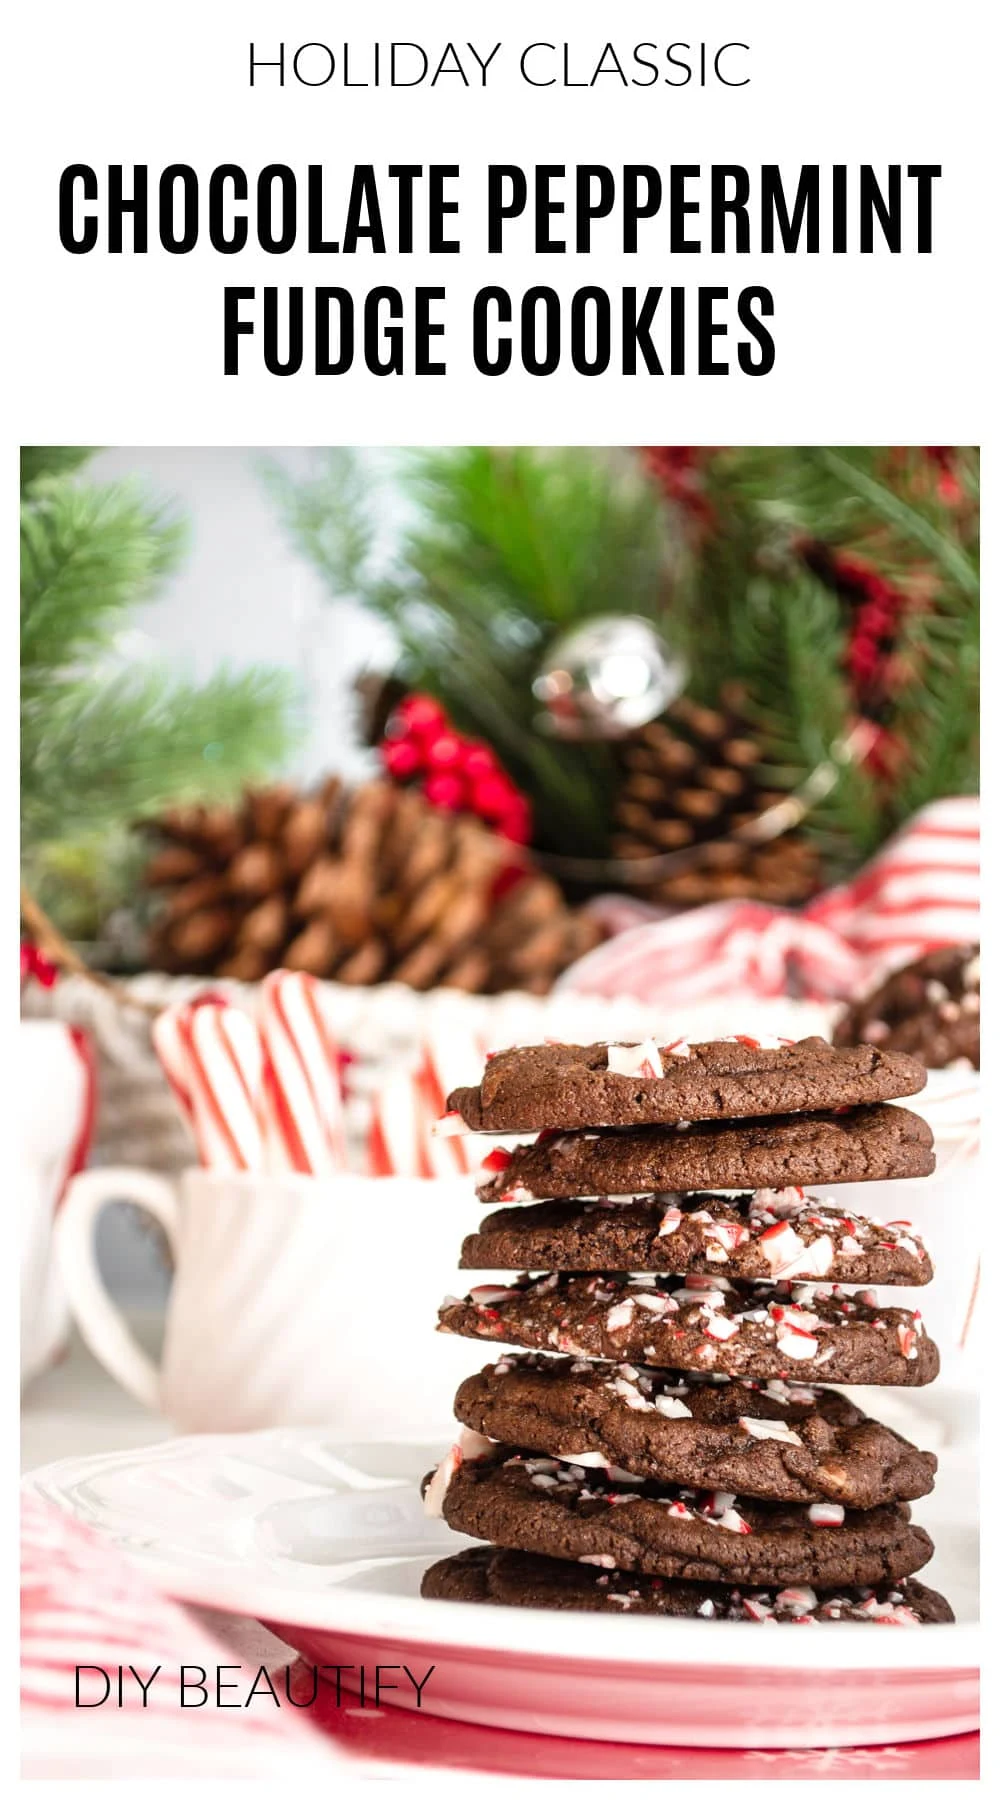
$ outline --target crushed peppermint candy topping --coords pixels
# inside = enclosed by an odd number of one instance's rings
[[[733,1319],[713,1312],[705,1321],[704,1328],[706,1335],[717,1340],[724,1341],[736,1334],[740,1328],[740,1318]]]
[[[635,1384],[622,1376],[618,1375],[606,1384],[609,1389],[624,1401],[625,1405],[633,1410],[653,1410],[653,1403],[646,1399]]]
[[[651,1039],[636,1045],[608,1044],[608,1071],[619,1076],[653,1079],[662,1078],[664,1073],[662,1061],[658,1047]]]
[[[424,1495],[423,1508],[425,1516],[439,1518],[443,1516],[443,1501],[448,1488],[456,1472],[463,1460],[463,1451],[458,1444],[452,1446],[437,1467]]]
[[[679,1310],[677,1302],[673,1296],[665,1293],[651,1292],[634,1295],[634,1304],[658,1316]]]
[[[468,1128],[459,1112],[453,1110],[446,1113],[431,1124],[431,1135],[438,1138],[442,1138],[467,1134]]]
[[[685,1039],[679,1038],[664,1046],[665,1051],[669,1054],[684,1059],[689,1059],[692,1053],[691,1046]]]
[[[658,1233],[658,1237],[668,1236],[675,1232],[683,1221],[685,1214],[679,1206],[673,1205],[665,1210]]]
[[[822,1277],[829,1273],[835,1258],[834,1246],[831,1237],[825,1232],[807,1244],[786,1220],[764,1230],[759,1240],[769,1263],[773,1275],[776,1279],[793,1275]]]
[[[813,1612],[818,1604],[817,1594],[811,1587],[801,1586],[782,1589],[775,1596],[775,1603],[779,1608],[795,1613]]]
[[[783,1354],[794,1360],[809,1360],[815,1356],[819,1348],[818,1339],[793,1327],[779,1332],[776,1341],[777,1347]]]
[[[495,1305],[513,1297],[518,1290],[512,1286],[494,1286],[484,1285],[471,1288],[468,1295],[468,1300],[478,1307],[486,1307]]]
[[[782,1420],[775,1420],[744,1415],[739,1418],[740,1427],[750,1436],[762,1440],[770,1440],[799,1446],[803,1443],[801,1437]]]
[[[607,1553],[582,1555],[576,1559],[580,1563],[594,1566],[613,1571],[617,1566],[614,1558]]]
[[[523,1183],[515,1182],[513,1186],[501,1193],[498,1198],[501,1203],[522,1202],[529,1202],[535,1199],[534,1193]]]
[[[751,1049],[776,1050],[793,1046],[795,1039],[771,1036],[766,1036],[759,1038],[744,1034],[732,1034],[723,1037],[717,1041],[738,1044]]]
[[[814,1503],[808,1507],[808,1516],[810,1524],[820,1527],[837,1527],[843,1525],[845,1516],[845,1510],[842,1504],[831,1503]]]
[[[691,1410],[680,1398],[667,1394],[659,1394],[653,1402],[654,1408],[665,1417],[677,1419],[677,1418],[692,1417]]]
[[[774,1219],[793,1218],[809,1204],[803,1188],[799,1186],[789,1186],[779,1189],[757,1189],[751,1194],[750,1205],[751,1213],[770,1214]]]
[[[608,1331],[612,1333],[626,1328],[631,1324],[634,1312],[635,1302],[632,1298],[628,1298],[612,1307],[608,1313],[606,1323]]]
[[[505,1170],[512,1160],[512,1152],[501,1146],[496,1146],[485,1157],[481,1165],[481,1172],[491,1176]]]

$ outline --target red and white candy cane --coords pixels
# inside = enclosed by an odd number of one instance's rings
[[[436,1175],[475,1172],[481,1164],[481,1148],[466,1134],[446,1134],[432,1128],[445,1112],[448,1094],[458,1086],[477,1082],[482,1068],[483,1056],[478,1040],[470,1030],[455,1029],[455,1021],[449,1021],[448,1027],[432,1028],[423,1046],[418,1082],[424,1095],[428,1114],[426,1148],[431,1170]]]
[[[167,1008],[153,1023],[153,1041],[165,1073],[195,1138],[201,1164],[216,1171],[259,1170],[263,1165],[262,1111],[262,1052],[256,1024],[245,1013],[213,994]]]
[[[279,970],[268,976],[262,984],[259,1021],[264,1051],[264,1109],[269,1167],[322,1176],[343,1172],[347,1166],[342,1093],[336,1044],[323,1016],[315,978],[301,972]]]
[[[381,1083],[374,1100],[368,1143],[368,1173],[374,1176],[399,1176],[429,1178],[434,1172],[430,1157],[430,1126],[432,1118],[424,1092],[414,1073],[400,1070]]]
[[[220,996],[205,993],[188,1002],[179,1002],[166,1008],[154,1019],[151,1030],[152,1042],[164,1073],[182,1114],[194,1136],[200,1160],[205,1167],[214,1166],[217,1135],[211,1127],[210,1120],[196,1119],[192,1085],[193,1080],[186,1030],[182,1027],[195,1007],[224,1004]]]

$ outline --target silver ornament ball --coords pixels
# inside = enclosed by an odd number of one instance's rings
[[[580,739],[620,737],[659,716],[684,690],[688,674],[686,663],[648,620],[638,615],[600,615],[564,634],[551,645],[533,683],[533,692],[542,705],[538,724],[559,737]]]

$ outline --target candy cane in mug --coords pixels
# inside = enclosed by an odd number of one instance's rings
[[[209,1122],[217,1135],[218,1145],[212,1167],[261,1171],[265,1159],[262,1124],[263,1054],[259,1031],[253,1019],[234,1005],[198,1007],[180,1025],[189,1050],[195,1116]]]
[[[302,972],[277,970],[262,983],[259,1021],[264,1050],[264,1109],[269,1167],[285,1167],[301,1173],[323,1175],[342,1172],[347,1166],[342,1097],[336,1045],[321,1012],[316,979]]]

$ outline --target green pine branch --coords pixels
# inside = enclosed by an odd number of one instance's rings
[[[470,448],[404,453],[397,465],[407,517],[394,544],[380,535],[379,492],[358,460],[341,451],[326,452],[306,481],[272,480],[288,529],[336,595],[351,594],[392,626],[400,647],[400,671],[410,683],[442,700],[459,729],[493,744],[513,778],[533,796],[539,846],[571,854],[601,854],[607,844],[615,767],[605,746],[568,746],[540,732],[532,684],[547,649],[561,633],[599,614],[618,611],[656,618],[664,612],[669,545],[658,495],[629,461],[616,467],[604,451]]]
[[[287,752],[289,684],[283,673],[220,671],[198,687],[160,668],[78,683],[25,723],[21,752],[29,777],[22,794],[22,824],[27,844],[46,843],[64,835],[87,835],[161,811],[167,804],[232,798],[243,784],[265,777]]]
[[[75,681],[79,668],[106,649],[134,607],[151,597],[162,578],[178,561],[183,545],[183,528],[130,483],[106,487],[78,485],[67,477],[49,477],[31,489],[21,508],[21,673],[23,701],[29,705],[53,699],[53,687]]]
[[[75,933],[95,933],[104,911],[128,891],[130,823],[177,800],[231,798],[246,781],[264,777],[284,758],[293,740],[290,679],[267,670],[223,671],[199,685],[164,667],[122,668],[115,647],[136,606],[153,599],[164,577],[177,563],[184,541],[181,523],[134,484],[95,485],[77,474],[86,452],[52,448],[22,452],[21,541],[21,736],[22,868],[56,918]]]

